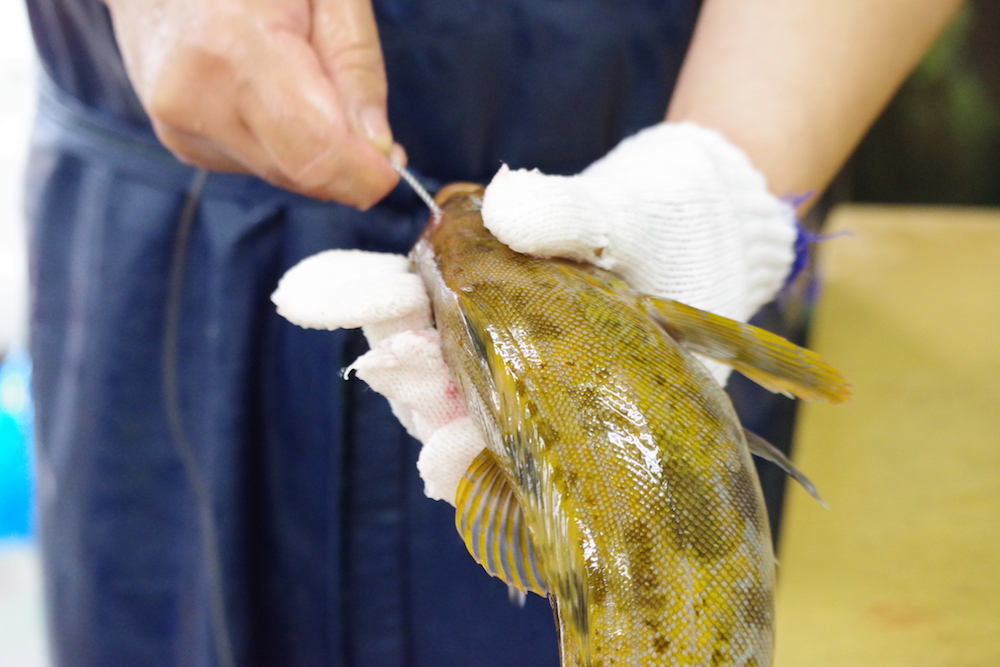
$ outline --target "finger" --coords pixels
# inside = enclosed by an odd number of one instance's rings
[[[159,67],[154,76],[143,89],[143,101],[155,131],[161,142],[183,162],[216,171],[255,173],[267,177],[277,170],[238,114],[234,104],[239,78],[231,60],[200,47],[200,42],[193,38],[195,46],[180,49],[172,55],[170,66]]]
[[[390,162],[394,165],[401,167],[406,167],[408,164],[408,155],[402,145],[394,143],[390,151],[389,156]]]
[[[308,43],[285,35],[275,35],[271,42],[274,52],[258,59],[256,75],[239,88],[237,109],[256,141],[285,178],[294,184],[295,190],[314,197],[332,199],[361,208],[367,208],[383,197],[398,182],[398,177],[386,158],[374,145],[354,132],[342,109],[337,93]]]
[[[154,129],[162,144],[167,148],[180,160],[186,164],[207,169],[212,171],[236,173],[249,173],[255,171],[242,161],[235,159],[221,150],[213,144],[209,144],[200,137],[166,127],[154,121]]]
[[[256,138],[240,120],[224,122],[215,127],[208,128],[202,123],[201,128],[209,130],[206,134],[194,134],[171,128],[154,121],[154,128],[160,141],[184,163],[218,172],[254,174],[276,185],[291,190],[302,191],[302,185],[277,168],[273,159],[258,142]],[[306,194],[339,200],[335,192],[323,190]]]
[[[232,107],[225,105],[203,105],[193,111],[187,106],[175,110],[162,105],[156,114],[150,114],[154,130],[161,142],[182,162],[214,171],[236,173],[251,173],[282,187],[296,190],[296,185],[274,162],[272,158]],[[167,99],[184,99],[187,95],[179,96],[163,95]]]
[[[372,142],[383,154],[388,155],[392,149],[393,141],[386,110],[387,87],[383,57],[374,15],[370,0],[315,0],[312,41],[327,74],[334,83],[354,131]]]
[[[240,155],[236,156],[230,155],[223,144],[208,140],[201,136],[192,135],[167,129],[156,129],[157,134],[163,144],[180,160],[186,164],[218,172],[253,174],[271,183],[289,190],[297,190],[297,184],[276,169],[270,159],[256,142],[253,136],[244,129],[242,133],[243,138],[232,144],[239,146]],[[213,136],[221,137],[225,130],[221,130]]]
[[[274,168],[269,159],[256,143],[253,137],[247,133],[247,138],[239,144],[241,155],[237,157],[230,156],[222,145],[206,141],[203,137],[191,135],[167,129],[157,129],[157,134],[163,144],[183,163],[217,172],[253,174],[281,187],[292,190],[296,190],[296,184]]]

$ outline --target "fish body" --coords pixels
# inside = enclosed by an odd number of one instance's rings
[[[691,665],[768,666],[772,660],[774,559],[761,490],[741,426],[725,393],[683,343],[698,350],[701,311],[637,294],[611,272],[573,261],[534,258],[511,251],[485,229],[478,211],[481,191],[473,186],[456,186],[451,197],[439,195],[444,214],[433,221],[410,255],[430,294],[445,358],[489,446],[467,472],[457,495],[459,529],[474,556],[492,573],[515,587],[549,596],[555,610],[563,667]],[[745,339],[718,356],[755,358],[746,326],[716,318]],[[711,334],[701,348],[715,348]]]

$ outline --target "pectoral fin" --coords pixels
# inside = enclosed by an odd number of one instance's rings
[[[783,452],[763,438],[744,428],[744,433],[747,444],[752,454],[775,464],[796,481],[814,498],[824,507],[828,509],[828,505],[820,496],[815,486],[807,476],[799,470]]]
[[[470,553],[491,575],[499,578],[518,591],[547,595],[544,579],[540,572],[536,556],[522,511],[512,488],[493,455],[488,449],[484,449],[473,462],[459,484],[456,496],[456,526]]]
[[[849,386],[840,373],[815,353],[792,343],[768,331],[688,306],[679,302],[645,295],[644,300],[652,315],[670,336],[686,349],[730,366],[767,389],[807,400],[824,400],[835,404],[846,400],[850,394]]]

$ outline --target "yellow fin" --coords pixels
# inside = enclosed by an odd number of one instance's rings
[[[460,482],[456,496],[456,524],[458,531],[474,559],[490,573],[520,591],[536,593],[544,597],[547,593],[521,507],[507,478],[490,451],[485,448],[473,462]]]
[[[844,402],[850,395],[849,385],[839,372],[814,352],[798,346],[773,333],[671,300],[646,296],[642,298],[655,318],[671,337],[686,349],[730,366],[765,388],[775,392],[808,400],[822,400],[834,403]]]

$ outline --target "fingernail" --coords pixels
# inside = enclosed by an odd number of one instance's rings
[[[384,111],[377,107],[365,107],[357,114],[360,124],[367,137],[382,154],[389,155],[393,145],[392,134]]]
[[[402,145],[393,143],[389,156],[390,160],[395,164],[402,167],[408,166],[408,156]]]

